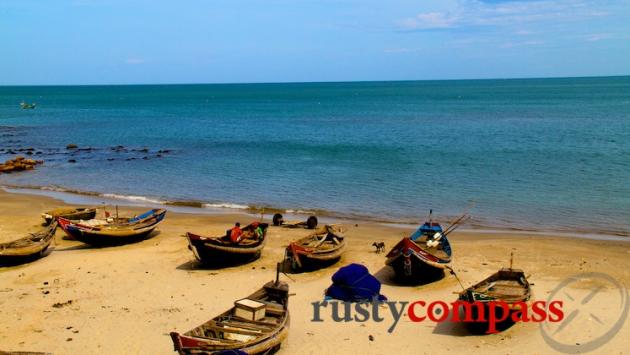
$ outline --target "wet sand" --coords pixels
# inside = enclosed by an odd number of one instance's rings
[[[229,308],[235,300],[244,297],[275,277],[275,265],[283,256],[284,248],[290,241],[309,234],[307,230],[270,227],[268,241],[260,259],[246,265],[213,270],[198,267],[183,235],[187,231],[211,235],[221,234],[236,220],[245,223],[256,218],[250,215],[217,214],[213,215],[169,213],[157,232],[149,239],[133,244],[107,248],[93,248],[79,242],[63,239],[63,232],[58,230],[54,247],[48,256],[28,264],[0,269],[0,351],[45,351],[57,354],[97,353],[102,354],[173,354],[170,331],[187,331]],[[368,354],[467,353],[474,351],[496,354],[539,354],[555,352],[542,337],[538,323],[520,323],[497,335],[471,335],[461,324],[424,322],[415,324],[405,315],[392,333],[387,332],[393,321],[386,308],[382,308],[384,321],[334,323],[328,310],[322,313],[323,322],[312,322],[313,314],[311,303],[323,299],[323,292],[330,284],[330,277],[339,267],[354,262],[363,264],[383,282],[382,293],[393,301],[454,301],[460,288],[456,278],[450,275],[439,281],[420,286],[400,286],[393,281],[391,271],[384,266],[385,254],[376,254],[371,244],[375,241],[385,241],[386,251],[412,230],[359,221],[346,221],[344,225],[349,248],[340,262],[324,270],[281,277],[290,284],[291,323],[289,335],[278,354],[308,354],[347,353]],[[514,252],[514,267],[524,269],[530,277],[535,299],[546,300],[563,280],[572,275],[588,272],[605,273],[626,287],[630,281],[630,243],[562,237],[545,234],[456,232],[449,236],[454,252],[454,269],[465,286],[478,282],[509,263],[510,253]],[[553,297],[565,301],[567,314],[579,304],[581,312],[553,338],[564,343],[585,345],[613,326],[619,313],[620,292],[610,283],[585,303],[580,304],[596,286],[585,283],[573,283]],[[0,242],[18,238],[41,228],[40,213],[65,204],[49,197],[7,193],[0,189]],[[630,348],[630,322],[607,342],[592,353],[622,354]],[[121,215],[141,212],[142,208],[120,208]]]

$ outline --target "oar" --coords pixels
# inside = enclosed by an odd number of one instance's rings
[[[474,207],[475,203],[473,201],[464,211],[464,213],[457,219],[453,222],[443,231],[443,235],[446,235],[451,232],[461,223],[463,223],[464,219],[466,219],[466,220],[470,218],[470,216],[467,212]]]
[[[466,220],[470,218],[470,216],[466,213],[465,213],[453,222],[443,231],[443,235],[446,235],[453,231],[462,223]]]

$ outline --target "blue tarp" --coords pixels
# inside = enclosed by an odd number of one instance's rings
[[[365,266],[358,264],[350,264],[339,269],[332,277],[333,285],[326,290],[326,296],[336,299],[353,302],[372,301],[375,297],[379,300],[386,300],[386,296],[380,295],[381,282],[368,272],[368,270]]]

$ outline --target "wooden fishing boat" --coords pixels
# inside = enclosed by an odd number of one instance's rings
[[[231,242],[230,235],[231,230],[227,230],[225,235],[213,237],[205,237],[191,233],[186,234],[189,244],[188,248],[192,251],[196,259],[201,263],[208,264],[223,265],[253,261],[259,257],[266,243],[266,235],[268,227],[268,223],[262,223],[254,222],[243,228],[243,237],[239,243]],[[255,229],[259,227],[262,231],[262,235],[256,235]]]
[[[231,350],[235,353],[258,354],[268,354],[278,350],[282,342],[288,336],[290,320],[288,306],[289,288],[287,283],[279,281],[277,276],[275,281],[271,281],[245,299],[236,302],[234,307],[203,324],[183,334],[172,332],[170,334],[174,344],[174,350],[182,354],[224,354]],[[256,308],[254,312],[243,311],[241,304],[247,304]]]
[[[506,302],[510,313],[520,309],[525,304],[529,303],[532,298],[532,293],[531,286],[523,270],[515,269],[511,268],[503,268],[482,281],[466,289],[459,293],[458,299],[471,304],[480,303],[484,306],[483,315],[489,314],[487,305],[491,302]],[[473,331],[486,332],[488,326],[488,322],[480,322],[467,322],[467,326]],[[476,307],[471,307],[472,313],[472,318],[476,320],[479,314],[479,309]],[[500,325],[502,329],[512,324],[511,316],[508,316],[506,321]],[[504,316],[503,310],[499,307],[495,307],[496,316],[500,318]]]
[[[286,228],[298,228],[315,229],[318,224],[318,220],[316,216],[309,216],[306,221],[284,221],[282,214],[278,213],[273,215],[272,221],[274,226],[280,226]]]
[[[41,214],[45,221],[45,225],[49,224],[58,217],[61,217],[70,220],[74,221],[79,220],[90,220],[95,218],[96,214],[96,208],[58,208]]]
[[[15,265],[35,260],[45,255],[46,252],[54,239],[57,223],[53,222],[43,230],[36,233],[33,233],[26,237],[10,242],[0,244],[0,265]]]
[[[28,103],[23,101],[23,102],[20,103],[20,107],[23,109],[34,109],[36,108],[36,104],[34,103]]]
[[[345,238],[340,231],[329,225],[326,225],[316,232],[289,244],[285,251],[285,261],[290,262],[292,270],[305,269],[314,269],[328,266],[339,260],[346,248]]]
[[[165,216],[167,210],[161,209],[153,209],[133,218],[125,219],[115,219],[111,222],[106,220],[94,220],[75,222],[69,220],[62,217],[58,217],[59,225],[66,233],[70,237],[88,244],[97,246],[118,245],[140,240],[145,238],[152,233]]]
[[[457,228],[457,226],[469,217],[465,214],[456,220],[447,228],[443,230],[440,224],[432,221],[432,211],[430,211],[429,220],[422,225],[411,235],[402,239],[399,243],[395,245],[387,255],[386,265],[391,266],[400,280],[406,282],[415,282],[430,281],[438,279],[444,276],[444,269],[449,267],[452,260],[452,250],[447,235]]]

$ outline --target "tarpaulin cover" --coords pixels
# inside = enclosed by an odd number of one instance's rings
[[[386,300],[386,296],[380,295],[381,282],[368,272],[368,270],[365,266],[358,264],[350,264],[339,269],[332,277],[333,285],[326,290],[326,296],[336,299],[354,302],[367,301],[371,301],[375,298],[379,300]]]

